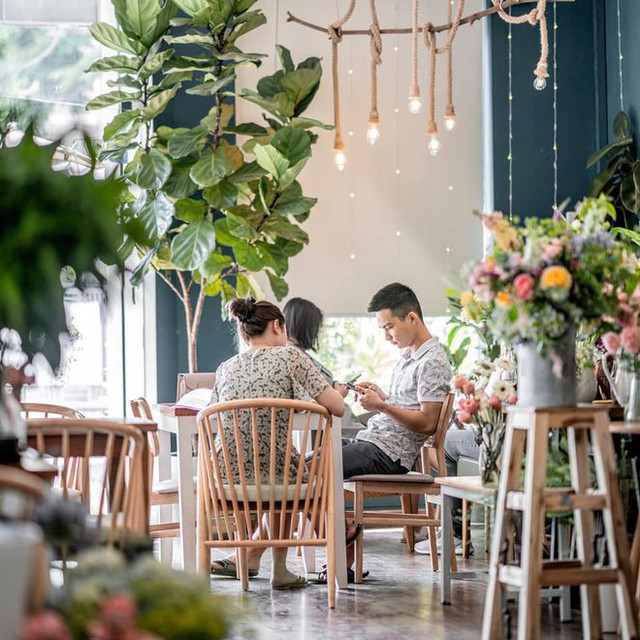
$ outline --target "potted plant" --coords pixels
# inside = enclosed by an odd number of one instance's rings
[[[119,29],[101,22],[91,26],[92,36],[119,54],[96,61],[88,71],[116,72],[119,76],[109,83],[119,88],[93,99],[87,107],[93,109],[115,104],[126,106],[105,129],[100,157],[122,163],[121,179],[129,186],[129,196],[121,211],[122,221],[139,220],[148,232],[149,242],[136,242],[128,237],[122,249],[123,258],[135,251],[141,259],[131,281],[136,286],[152,268],[177,296],[184,307],[190,371],[197,371],[196,344],[205,297],[220,295],[224,303],[234,296],[258,295],[259,288],[253,274],[264,271],[278,300],[289,291],[284,279],[290,258],[298,253],[309,240],[301,226],[317,199],[304,196],[297,178],[311,156],[311,147],[317,138],[312,129],[326,126],[303,115],[317,92],[322,74],[319,58],[309,58],[296,66],[286,48],[276,47],[282,69],[258,82],[256,90],[234,90],[238,68],[247,65],[259,66],[264,55],[245,52],[238,47],[240,38],[267,21],[253,0],[214,2],[207,0],[137,0],[135,12],[125,0],[113,0]],[[193,128],[153,127],[153,121],[180,92],[206,100],[211,107],[207,115]],[[239,97],[255,103],[264,110],[263,123],[234,123],[233,100]],[[237,135],[247,139],[241,146],[235,141]],[[175,18],[177,7],[183,11],[183,17]]]

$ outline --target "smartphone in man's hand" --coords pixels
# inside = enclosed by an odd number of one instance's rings
[[[361,374],[358,374],[349,380],[343,383],[346,388],[354,392],[354,393],[358,393],[354,383],[360,378]]]

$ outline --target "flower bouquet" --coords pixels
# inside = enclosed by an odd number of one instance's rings
[[[517,397],[513,381],[515,366],[513,362],[505,359],[497,359],[496,361],[480,360],[468,376],[456,375],[451,382],[452,389],[461,395],[455,417],[457,422],[462,425],[469,425],[474,429],[480,450],[479,467],[483,484],[497,483],[505,428],[505,407],[516,403]]]
[[[66,584],[55,593],[50,603],[51,609],[32,616],[25,621],[21,636],[22,640],[63,640],[93,638],[97,640],[111,640],[118,638],[125,640],[183,640],[188,637],[203,640],[218,640],[227,636],[230,616],[227,603],[221,598],[212,595],[206,580],[197,575],[172,569],[159,563],[149,554],[132,563],[127,563],[122,553],[111,549],[93,549],[77,556],[77,567],[69,570]]]
[[[528,218],[522,226],[515,226],[499,212],[481,216],[485,227],[491,233],[494,243],[490,253],[472,268],[469,278],[470,289],[461,295],[461,302],[471,317],[480,310],[489,309],[489,325],[497,338],[507,343],[530,347],[548,363],[555,382],[538,371],[535,377],[553,391],[553,387],[575,393],[575,332],[578,324],[585,335],[599,334],[606,330],[608,318],[615,318],[618,302],[616,291],[620,289],[630,294],[639,282],[638,258],[625,242],[616,239],[609,228],[616,215],[614,208],[605,196],[579,202],[574,211],[565,214],[559,209],[551,219]],[[521,401],[531,401],[523,376],[519,375],[519,394]],[[534,367],[530,364],[519,373],[531,373]],[[519,365],[524,349],[519,349]]]

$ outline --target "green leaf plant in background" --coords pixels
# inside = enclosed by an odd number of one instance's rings
[[[640,246],[640,236],[635,229],[640,221],[640,163],[635,154],[633,147],[634,141],[630,131],[630,125],[628,117],[624,111],[620,111],[614,119],[613,130],[616,140],[610,143],[590,156],[587,163],[587,169],[602,161],[601,169],[594,179],[590,187],[588,195],[595,197],[601,194],[609,195],[617,212],[617,234],[626,237]]]
[[[4,146],[4,134],[0,133],[0,270],[0,328],[10,328],[20,333],[22,350],[29,355],[39,352],[45,355],[54,368],[59,364],[60,353],[59,334],[66,331],[61,272],[78,274],[77,287],[82,288],[82,273],[91,273],[100,278],[95,268],[96,257],[109,264],[119,262],[117,251],[122,231],[118,224],[116,214],[122,185],[112,180],[95,181],[91,172],[86,175],[72,177],[53,171],[51,164],[56,145],[41,147],[34,144],[32,127],[27,127],[21,143],[14,147]],[[0,338],[0,358],[4,355],[6,330]],[[0,111],[0,124],[14,115]],[[10,127],[0,126],[0,131],[7,133]]]
[[[256,90],[235,90],[238,69],[245,66],[259,66],[264,55],[244,52],[237,46],[240,37],[266,23],[266,19],[253,0],[113,0],[119,29],[99,22],[91,26],[93,37],[117,53],[95,62],[88,71],[119,73],[112,85],[119,88],[90,101],[89,109],[120,103],[123,109],[105,129],[101,157],[122,163],[121,179],[129,186],[127,201],[120,212],[123,223],[139,219],[149,236],[145,243],[126,238],[121,253],[124,259],[135,251],[141,259],[131,279],[137,285],[152,268],[180,299],[185,311],[190,372],[197,370],[196,349],[199,326],[205,297],[220,295],[223,303],[236,296],[260,295],[255,273],[264,272],[278,300],[289,292],[285,277],[291,258],[300,252],[309,239],[302,227],[317,199],[304,196],[297,178],[311,156],[311,148],[317,138],[312,129],[327,126],[303,115],[317,92],[322,74],[319,58],[309,58],[296,66],[286,48],[276,47],[282,69],[258,82]],[[190,128],[153,127],[153,121],[177,95],[184,93],[209,102],[210,110],[197,126]],[[264,110],[262,123],[234,123],[234,99],[246,99]]]

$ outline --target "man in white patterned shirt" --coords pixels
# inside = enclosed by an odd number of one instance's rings
[[[405,473],[410,470],[423,444],[435,431],[443,398],[448,394],[452,370],[445,351],[423,322],[421,307],[414,292],[405,285],[394,283],[384,287],[373,296],[368,308],[368,312],[374,312],[387,340],[404,351],[393,372],[389,393],[385,394],[377,385],[367,382],[356,385],[360,403],[365,410],[378,412],[367,422],[367,428],[361,431],[355,440],[343,446],[344,478],[360,474],[377,473]]]
[[[404,351],[393,372],[389,394],[385,394],[377,385],[367,381],[356,385],[359,401],[363,408],[377,413],[368,420],[367,428],[359,432],[355,440],[342,440],[344,479],[363,474],[387,474],[408,473],[424,442],[435,432],[442,401],[448,393],[452,370],[446,354],[436,338],[432,336],[423,321],[421,308],[415,293],[405,285],[393,283],[384,287],[374,295],[368,307],[368,312],[375,312],[380,328],[384,331],[386,339]],[[347,565],[353,564],[353,542],[360,532],[352,526],[347,533]],[[318,576],[319,582],[327,582],[326,568]],[[353,569],[348,569],[348,582],[354,582]]]

